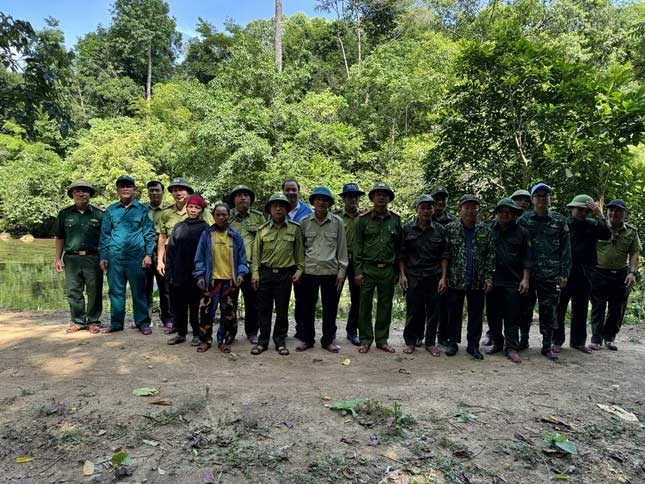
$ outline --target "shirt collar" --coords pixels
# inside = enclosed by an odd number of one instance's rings
[[[286,218],[285,219],[282,225],[277,225],[271,217],[269,220],[270,223],[272,228],[277,228],[279,229],[288,225],[288,222]]]
[[[420,230],[423,230],[421,226],[419,224],[418,217],[415,217],[414,222],[414,226]],[[435,226],[435,222],[431,219],[429,224],[428,229],[433,229]]]
[[[314,212],[311,216],[314,221],[320,225],[324,224],[332,220],[332,216],[331,212],[328,211],[326,216],[322,223],[317,219]]]
[[[391,215],[389,210],[388,209],[384,215],[379,215],[373,210],[375,209],[371,209],[370,213],[370,217],[373,219],[376,218],[385,219],[390,217]]]
[[[237,209],[233,208],[231,212],[233,218],[245,218],[249,216],[250,214],[250,210],[251,209],[247,210],[246,214],[242,214],[241,212],[237,211]]]

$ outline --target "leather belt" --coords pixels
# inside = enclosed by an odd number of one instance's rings
[[[68,255],[77,255],[81,256],[90,255],[94,255],[98,254],[98,251],[93,250],[89,250],[87,251],[66,251],[65,254]]]

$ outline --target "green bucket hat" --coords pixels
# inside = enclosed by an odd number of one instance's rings
[[[328,187],[324,186],[316,186],[311,193],[309,197],[309,203],[313,205],[313,201],[315,196],[323,196],[328,198],[330,206],[334,205],[334,199],[331,191]]]
[[[194,190],[190,184],[182,177],[176,177],[171,180],[171,182],[167,188],[168,192],[171,192],[173,187],[182,187],[186,188],[186,189],[189,194],[193,194]]]
[[[415,201],[415,208],[417,208],[423,203],[429,203],[434,206],[435,202],[432,196],[428,194],[423,194],[419,196],[418,196]]]
[[[287,210],[289,210],[291,206],[291,204],[283,193],[276,193],[272,195],[271,195],[264,207],[266,212],[269,212],[269,208],[272,203],[277,202],[281,203],[286,206]]]
[[[249,194],[251,199],[251,204],[252,206],[255,201],[255,197],[256,199],[255,193],[247,186],[243,185],[239,185],[234,187],[230,193],[229,198],[229,202],[231,206],[234,206],[234,199],[235,195],[239,192],[245,192]]]
[[[72,191],[75,188],[86,188],[89,192],[91,198],[96,192],[96,191],[92,185],[84,180],[75,180],[70,186],[67,191],[67,194],[69,198],[73,198]]]
[[[587,202],[593,202],[593,198],[592,197],[585,194],[582,194],[575,196],[572,200],[567,206],[569,208],[588,208],[586,205]]]
[[[513,198],[501,198],[497,203],[494,209],[493,208],[493,213],[497,213],[501,208],[506,207],[510,208],[516,212],[518,213],[522,212],[522,209],[518,207],[512,199]]]
[[[525,197],[531,200],[531,195],[529,191],[521,189],[514,191],[510,198],[514,200],[516,199],[514,198]]]
[[[390,201],[390,202],[394,200],[395,196],[394,191],[386,184],[382,182],[376,182],[371,189],[368,194],[369,199],[372,200],[373,194],[376,192],[381,191],[387,193],[389,197]]]

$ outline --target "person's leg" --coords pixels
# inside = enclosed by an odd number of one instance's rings
[[[612,344],[622,325],[627,300],[630,292],[625,286],[624,281],[627,275],[626,269],[613,275],[613,281],[609,295],[607,315],[602,334],[603,340]]]
[[[188,318],[189,295],[185,289],[184,285],[169,284],[169,286],[172,303],[175,310],[175,326],[178,336],[185,338],[187,336]]]
[[[446,354],[450,356],[455,355],[458,349],[458,345],[461,341],[461,335],[463,312],[463,308],[466,291],[464,290],[449,289],[446,301],[449,311],[448,316],[449,320],[446,344],[447,349]]]
[[[471,353],[479,353],[479,345],[483,329],[483,316],[485,300],[485,293],[483,290],[475,289],[466,290],[468,319],[467,326],[467,346]]]
[[[213,340],[212,336],[213,332],[213,327],[215,320],[216,311],[218,306],[221,292],[221,284],[215,284],[211,281],[208,288],[208,294],[200,293],[199,312],[199,336],[201,343],[212,345]],[[177,321],[177,315],[175,312],[175,325]]]
[[[72,325],[76,325],[82,328],[86,328],[87,324],[86,307],[83,291],[85,284],[81,260],[84,256],[74,255],[63,255],[66,290],[70,311],[70,318]]]
[[[141,330],[150,326],[150,318],[148,314],[148,310],[146,292],[146,275],[145,271],[141,266],[141,261],[134,259],[128,262],[127,279],[130,285],[133,305],[134,321],[137,328]]]
[[[163,325],[165,326],[173,324],[173,315],[171,310],[171,306],[169,293],[168,282],[164,276],[157,272],[155,267],[154,272],[154,276],[156,281],[159,294],[160,306],[160,318]]]
[[[434,277],[424,279],[423,286],[423,290],[424,292],[423,299],[425,303],[425,322],[426,326],[425,331],[425,346],[428,348],[436,345],[437,332],[440,316],[440,295],[437,290],[438,286],[438,279]]]
[[[449,339],[450,331],[450,317],[449,294],[449,290],[447,292],[439,296],[439,316],[438,337],[438,341],[440,345],[446,345]]]
[[[86,319],[89,324],[100,324],[100,319],[102,312],[103,273],[99,267],[99,255],[88,255],[83,258],[83,271],[87,296],[87,311]]]
[[[192,281],[185,284],[185,293],[188,316],[188,320],[192,331],[193,338],[199,338],[200,331],[199,322],[199,303],[201,290],[196,286],[196,281]]]
[[[591,338],[592,348],[602,344],[607,306],[610,294],[611,286],[611,280],[604,271],[595,269],[592,275],[591,306],[592,306],[591,317],[592,336]]]
[[[559,293],[559,289],[555,282],[547,281],[542,281],[537,283],[537,290],[539,317],[540,332],[542,336],[542,347],[543,351],[550,351],[553,343],[553,334],[556,323],[556,315]]]
[[[322,331],[321,346],[326,347],[332,344],[336,338],[336,334],[337,328],[336,323],[338,304],[338,293],[336,285],[337,276],[333,275],[327,275],[325,276],[320,276],[320,285],[322,308]]]
[[[567,309],[571,300],[571,320],[573,323],[573,317],[574,307],[576,278],[572,272],[573,277],[569,279],[565,288],[561,290],[558,305],[556,311],[556,326],[553,332],[553,345],[560,347],[564,344],[566,338],[565,333],[565,322]]]
[[[503,317],[504,343],[504,352],[508,355],[510,351],[519,351],[520,347],[520,328],[519,323],[521,316],[521,303],[522,297],[516,289],[512,288],[503,288],[503,295],[500,303],[504,306]]]
[[[107,274],[108,286],[108,293],[110,301],[110,329],[115,330],[121,330],[124,328],[125,310],[125,293],[127,278],[127,268],[125,262],[114,259],[108,262],[108,270]]]
[[[295,301],[294,306],[295,332],[294,337],[298,339],[302,340],[302,336],[301,332],[304,319],[304,315],[306,307],[303,300],[303,296],[302,284],[293,285],[293,292]]]
[[[351,260],[347,272],[347,281],[349,289],[350,299],[350,306],[347,318],[346,331],[348,337],[351,338],[358,335],[358,322],[360,302],[360,289],[356,284],[354,278],[355,273]]]
[[[537,292],[535,288],[535,281],[531,280],[529,289],[527,295],[521,297],[520,302],[520,311],[521,311],[519,324],[520,330],[520,350],[529,348],[530,329],[533,321],[534,310],[537,300]]]
[[[394,279],[395,275],[394,266],[379,269],[380,276],[376,286],[377,288],[377,301],[376,316],[374,328],[374,333],[375,343],[377,347],[381,347],[387,345],[389,337],[390,327],[392,316],[392,309],[395,284]]]
[[[365,345],[370,346],[374,340],[374,332],[372,324],[372,309],[374,293],[376,288],[376,280],[369,275],[369,271],[367,269],[364,274],[364,280],[363,284],[360,288],[360,296],[359,309],[358,328],[360,341],[361,345]]]
[[[586,345],[587,333],[586,329],[591,286],[586,272],[582,272],[575,282],[575,286],[572,291],[571,310],[571,323],[569,343],[573,347],[583,347]]]
[[[237,329],[237,304],[239,292],[239,288],[233,285],[229,282],[223,283],[223,290],[219,300],[220,314],[220,325],[223,329],[224,337],[224,344],[230,344],[234,339],[235,332]]]
[[[273,336],[273,340],[276,348],[284,347],[288,330],[288,315],[289,303],[292,286],[292,278],[295,271],[283,271],[277,276],[275,283],[275,308],[276,316]]]
[[[270,272],[262,269],[261,268],[260,275],[259,285],[257,293],[258,323],[259,321],[259,335],[257,345],[267,349],[271,335],[271,329],[273,306],[273,287],[274,282]]]
[[[503,347],[504,342],[503,329],[503,320],[505,299],[504,301],[506,292],[504,287],[500,286],[495,286],[486,296],[486,309],[489,332],[492,347],[488,352],[496,352]]]
[[[408,277],[408,288],[406,294],[406,324],[404,329],[403,336],[406,345],[414,347],[422,332],[421,326],[423,327],[426,319],[423,281],[413,277]]]
[[[315,340],[315,323],[316,307],[318,300],[318,295],[320,283],[319,276],[308,274],[303,274],[301,278],[299,292],[301,299],[301,323],[299,331],[300,340],[304,345],[304,347],[310,347],[314,346]]]

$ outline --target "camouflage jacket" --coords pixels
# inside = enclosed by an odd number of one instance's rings
[[[473,253],[472,289],[482,289],[486,281],[492,282],[496,263],[496,253],[494,241],[489,226],[483,223],[477,223],[474,228]],[[448,286],[453,289],[466,289],[466,269],[467,261],[465,236],[461,219],[457,219],[446,226],[448,237],[449,256],[448,277]]]
[[[564,217],[556,212],[549,211],[547,215],[543,217],[537,216],[535,212],[527,212],[518,219],[518,224],[526,228],[530,234],[532,264],[531,279],[542,281],[556,281],[560,277],[568,277],[570,272],[572,262],[569,229]]]

